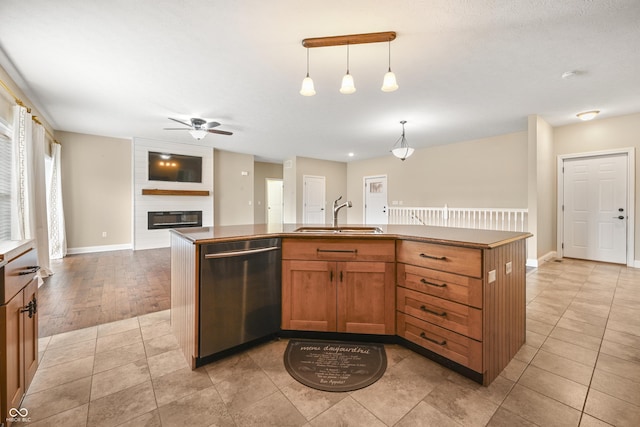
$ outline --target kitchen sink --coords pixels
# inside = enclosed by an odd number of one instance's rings
[[[304,233],[340,233],[363,234],[377,234],[384,233],[382,229],[378,227],[356,226],[340,226],[336,227],[322,226],[304,226],[296,229],[295,232]]]

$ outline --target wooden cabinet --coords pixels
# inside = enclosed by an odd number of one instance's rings
[[[427,350],[454,362],[477,373],[474,377],[487,385],[500,373],[525,341],[525,278],[524,239],[494,248],[480,249],[405,240],[398,240],[397,245],[397,335]]]
[[[283,282],[282,329],[330,332],[344,332],[370,334],[395,334],[395,248],[392,240],[324,239],[283,239]]]
[[[5,421],[11,408],[19,408],[23,398],[35,374],[38,364],[38,346],[37,281],[35,277],[36,263],[35,249],[29,247],[26,252],[11,260],[1,269],[0,286],[5,299],[0,307],[0,394],[1,398],[0,407],[0,415]],[[16,288],[17,292],[13,293]]]

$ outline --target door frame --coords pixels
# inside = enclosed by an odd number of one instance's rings
[[[616,155],[627,155],[627,227],[627,243],[626,266],[640,268],[640,265],[635,265],[635,161],[635,147],[626,148],[559,155],[557,157],[557,195],[556,204],[557,226],[556,232],[557,242],[557,253],[559,258],[562,258],[564,251],[562,247],[564,230],[564,221],[562,207],[562,202],[564,198],[564,177],[562,169],[565,160]]]

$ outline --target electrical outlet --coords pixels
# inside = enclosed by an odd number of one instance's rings
[[[505,272],[506,274],[510,274],[512,271],[512,262],[507,262],[505,265]]]
[[[107,237],[107,232],[105,231],[102,232],[102,237],[105,238]]]
[[[488,283],[492,283],[496,281],[496,270],[492,270],[488,272]]]

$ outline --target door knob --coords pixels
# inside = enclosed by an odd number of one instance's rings
[[[624,219],[625,219],[625,217],[621,215],[620,216],[614,217],[612,218],[616,219],[616,218],[621,220]]]

